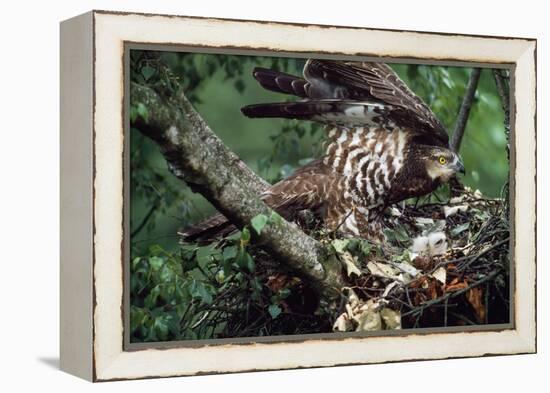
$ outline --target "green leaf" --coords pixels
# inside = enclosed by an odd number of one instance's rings
[[[194,279],[190,287],[190,292],[193,297],[198,298],[202,301],[207,304],[211,304],[213,299],[211,294],[208,289],[202,282]]]
[[[405,248],[402,253],[398,255],[394,255],[392,258],[392,261],[397,262],[405,262],[410,263],[411,261],[411,255],[409,250]]]
[[[249,255],[251,254],[246,253],[246,266],[248,270],[252,273],[255,271],[255,263],[254,259]]]
[[[466,222],[466,223],[459,225],[455,227],[450,231],[451,235],[452,236],[454,237],[467,230],[468,228],[469,230],[469,222]]]
[[[156,318],[153,325],[153,329],[155,330],[156,336],[160,339],[158,340],[163,341],[167,340],[169,331],[168,321],[167,321],[166,317],[161,316],[161,317]]]
[[[396,227],[395,231],[396,239],[401,242],[405,242],[409,240],[410,239],[405,228],[401,226],[400,227]]]
[[[341,254],[342,253],[346,251],[346,248],[349,242],[349,239],[336,239],[332,241],[332,245],[336,252]]]
[[[273,304],[268,307],[268,311],[272,319],[276,319],[282,312],[281,308],[277,305],[275,304]]]
[[[152,67],[148,66],[144,66],[141,70],[141,72],[143,76],[146,81],[148,80],[155,74],[156,70]]]
[[[264,228],[268,221],[268,217],[266,215],[262,214],[258,214],[258,215],[251,219],[251,225],[258,235],[260,235],[263,228]]]
[[[142,102],[138,103],[136,108],[137,112],[137,114],[141,117],[147,122],[148,120],[148,111],[146,107]]]
[[[140,262],[141,262],[141,258],[139,257],[135,257],[131,262],[131,269],[133,270],[137,270],[137,267]]]
[[[360,242],[360,249],[363,255],[365,256],[369,256],[371,251],[371,245],[369,242],[362,240]]]
[[[291,290],[288,288],[283,288],[279,290],[278,294],[277,294],[280,299],[286,299],[287,297],[291,295]]]
[[[152,270],[157,271],[163,266],[164,262],[163,258],[155,256],[149,258],[149,265],[151,266]]]
[[[249,243],[251,235],[249,229],[246,227],[244,227],[241,233],[241,244],[246,245]]]
[[[225,238],[226,240],[237,241],[241,239],[242,234],[240,232],[236,232],[230,235]]]
[[[388,240],[393,243],[396,242],[403,243],[409,241],[410,239],[404,227],[397,227],[393,230],[389,229],[385,229],[384,232]]]
[[[138,116],[137,107],[133,106],[130,106],[130,122],[133,123],[134,123]]]
[[[185,244],[180,247],[182,253],[185,258],[193,258],[196,251],[198,247],[196,245],[192,244]]]
[[[242,269],[245,267],[246,263],[245,257],[246,251],[245,252],[243,248],[240,248],[235,258],[235,263]]]
[[[155,307],[157,300],[160,295],[161,291],[161,289],[160,285],[156,285],[150,292],[147,296],[144,301],[144,304],[145,308],[151,309]]]
[[[169,282],[173,281],[176,275],[175,271],[174,271],[173,267],[168,264],[167,264],[161,269],[160,274],[160,280],[163,282]]]
[[[237,254],[238,250],[236,246],[228,246],[230,247],[225,247],[223,250],[222,256],[225,262],[226,261],[235,258],[235,257]]]
[[[130,319],[131,331],[134,331],[140,328],[143,324],[147,316],[143,309],[133,306],[131,306],[130,313]]]
[[[224,276],[226,277],[230,276],[233,270],[232,267],[232,263],[230,259],[227,259],[223,261],[223,266],[222,264]]]
[[[212,257],[215,251],[214,250],[214,246],[210,245],[209,246],[201,247],[197,250],[196,257],[198,262],[200,266],[204,268],[208,266],[212,260]]]
[[[269,222],[273,224],[278,225],[282,223],[283,219],[276,211],[272,211],[272,212],[269,218]]]
[[[240,249],[236,256],[235,261],[240,268],[249,270],[250,272],[254,272],[255,268],[255,263],[253,259],[244,249]]]

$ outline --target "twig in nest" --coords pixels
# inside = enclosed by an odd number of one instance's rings
[[[434,305],[442,303],[448,299],[456,297],[463,294],[472,289],[494,278],[499,274],[501,270],[497,269],[488,275],[475,282],[460,290],[448,293],[440,297],[423,303],[418,307],[407,312],[402,314],[402,318],[409,315],[415,315],[422,314],[425,309]]]

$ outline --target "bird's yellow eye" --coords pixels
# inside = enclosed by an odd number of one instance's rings
[[[445,157],[441,156],[440,158],[439,156],[439,163],[443,165],[446,164],[447,161]]]

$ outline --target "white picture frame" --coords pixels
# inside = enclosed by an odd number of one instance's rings
[[[61,23],[61,349],[61,369],[91,381],[98,381],[327,366],[526,353],[536,352],[536,58],[536,39],[477,36],[234,20],[93,11]],[[423,63],[482,64],[510,67],[513,98],[512,127],[516,131],[511,148],[511,192],[514,235],[511,243],[514,263],[513,322],[510,327],[477,331],[404,332],[382,336],[325,338],[316,336],[306,339],[263,342],[259,339],[213,345],[153,347],[127,347],[124,336],[124,145],[125,48],[130,44],[161,46],[168,48],[200,47],[213,50],[270,52],[364,57]]]

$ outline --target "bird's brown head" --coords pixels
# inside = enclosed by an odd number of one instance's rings
[[[465,169],[460,155],[450,149],[432,146],[425,146],[421,146],[417,153],[424,163],[426,173],[431,180],[441,183],[445,183],[449,181],[451,177],[458,173],[465,174]]]

